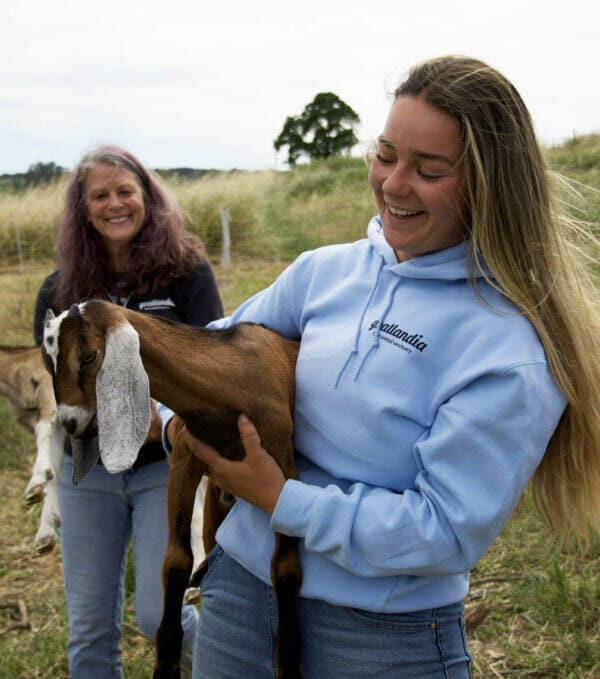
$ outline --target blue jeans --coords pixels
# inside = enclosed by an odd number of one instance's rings
[[[302,675],[304,679],[366,679],[370,677],[381,679],[469,679],[470,663],[463,620],[463,604],[459,603],[440,608],[400,614],[372,613],[356,609],[334,606],[318,600],[302,598],[300,602],[300,626],[302,637]],[[209,568],[202,584],[202,601],[194,651],[193,679],[274,679],[276,675],[273,641],[277,623],[275,598],[271,588],[244,569],[217,546],[209,558]]]
[[[113,679],[122,677],[120,645],[124,597],[124,581],[127,550],[133,536],[135,563],[135,600],[136,622],[144,635],[153,640],[161,618],[163,609],[161,569],[168,538],[167,515],[167,461],[160,461],[113,475],[99,465],[95,466],[75,488],[72,483],[72,458],[67,455],[59,488],[59,498],[62,523],[60,531],[69,628],[68,659],[71,679]],[[184,606],[182,617],[184,632],[184,652],[191,656],[198,612],[191,606]]]

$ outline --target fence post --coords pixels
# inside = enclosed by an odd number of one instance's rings
[[[230,233],[230,216],[227,208],[221,208],[220,212],[222,227],[222,252],[220,261],[222,268],[228,268],[231,263],[231,255],[230,250],[231,246]]]
[[[18,222],[15,222],[16,241],[19,261],[20,268],[20,272],[23,273],[24,271],[24,266],[21,241],[19,225]]]

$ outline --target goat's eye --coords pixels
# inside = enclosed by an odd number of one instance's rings
[[[95,361],[97,355],[97,351],[92,351],[90,352],[84,353],[81,357],[81,366],[82,368],[91,364]]]

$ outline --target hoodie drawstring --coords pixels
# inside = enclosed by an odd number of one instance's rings
[[[380,284],[385,263],[383,257],[381,257],[375,282],[370,292],[366,303],[362,311],[356,330],[352,349],[349,354],[340,371],[336,380],[335,388],[337,389],[341,379],[352,358],[357,355],[360,336],[364,319],[376,291]],[[391,304],[391,299],[385,312],[387,313]],[[377,334],[377,340],[378,338],[379,328]]]
[[[365,354],[363,359],[354,377],[354,382],[358,381],[361,372],[369,357],[375,348],[379,347],[380,341],[381,328],[385,321],[392,305],[396,290],[400,284],[401,280],[399,276],[388,296],[387,303],[375,332],[375,336],[373,342]]]

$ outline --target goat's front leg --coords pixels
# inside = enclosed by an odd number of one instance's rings
[[[193,561],[190,530],[196,491],[206,468],[189,450],[180,434],[181,426],[177,431],[175,444],[171,456],[168,481],[168,543],[162,570],[164,596],[163,603],[163,615],[156,637],[156,660],[154,674],[154,679],[179,679],[183,632],[181,621],[181,616],[184,594],[189,582]]]
[[[192,573],[188,587],[184,595],[184,602],[187,604],[198,604],[200,600],[200,593],[199,584],[204,571],[208,552],[205,548],[203,538],[203,526],[206,514],[205,507],[207,488],[209,480],[208,477],[204,476],[197,488],[195,498],[191,524],[191,546],[193,554],[193,560]],[[199,576],[195,577],[198,572]]]
[[[45,484],[43,502],[39,526],[34,543],[38,553],[43,554],[52,550],[58,539],[57,530],[61,523],[58,499],[58,480],[62,472],[64,457],[64,432],[61,427],[56,426],[53,432],[50,455],[50,466],[53,471]]]
[[[216,532],[235,502],[235,498],[218,487],[209,478],[204,477],[200,486],[206,485],[203,495],[203,503],[202,512],[198,511],[198,519],[202,518],[202,522],[194,526],[192,530],[197,529],[201,524],[201,546],[197,554],[196,547],[194,547],[194,566],[188,591],[196,594],[195,598],[190,598],[190,602],[196,602],[199,598],[200,586],[207,569],[207,557],[216,545]],[[198,509],[198,497],[197,495],[195,513]],[[186,593],[186,601],[188,601],[188,593]],[[198,521],[195,516],[194,522]]]
[[[51,551],[54,547],[57,541],[58,537],[57,529],[60,525],[60,515],[58,503],[58,482],[56,478],[52,478],[46,484],[39,525],[34,542],[36,551],[40,554],[44,554]]]
[[[34,427],[37,451],[32,474],[25,491],[25,502],[29,505],[37,503],[43,500],[45,493],[45,487],[48,481],[56,477],[56,471],[53,466],[52,455],[51,450],[55,426],[55,422],[42,420],[39,420]]]

